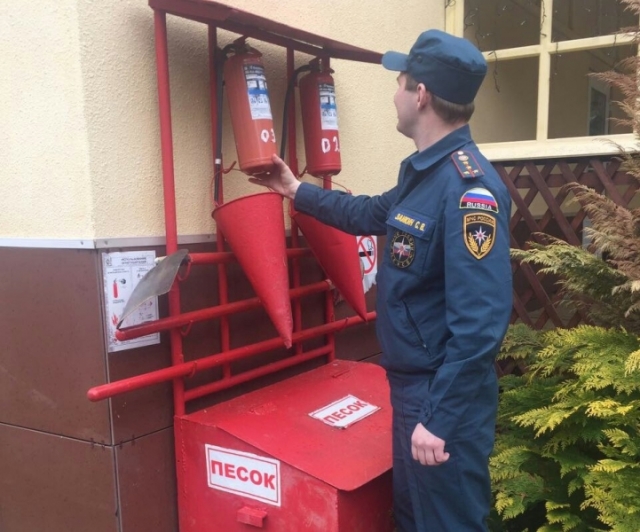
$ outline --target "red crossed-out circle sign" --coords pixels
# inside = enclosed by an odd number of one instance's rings
[[[377,253],[375,239],[371,236],[362,236],[358,238],[358,248],[359,256],[364,258],[363,262],[364,268],[364,275],[369,273],[375,268]]]

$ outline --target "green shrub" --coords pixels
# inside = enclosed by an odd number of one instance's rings
[[[586,230],[596,254],[549,237],[544,244],[531,243],[528,250],[512,250],[513,259],[537,265],[541,273],[559,276],[564,303],[582,307],[591,323],[570,330],[534,331],[521,324],[510,327],[499,357],[516,359],[529,369],[523,374],[502,377],[496,444],[491,465],[495,506],[490,528],[494,532],[531,532],[611,530],[617,532],[640,532],[640,209],[627,209],[584,185],[573,183],[566,186],[591,220],[592,228]],[[620,105],[628,118],[618,121],[633,127],[640,141],[640,85],[638,81],[640,58],[634,57],[627,60],[614,71],[596,75],[600,79],[617,87],[625,97]],[[621,153],[623,168],[640,183],[640,154],[640,149]],[[640,15],[640,0],[621,0],[631,12]]]
[[[529,369],[523,376],[503,376],[496,448],[491,463],[496,512],[504,522],[493,526],[493,530],[570,531],[605,530],[640,532],[640,380],[640,339],[620,329],[583,326],[570,330],[534,331],[521,324],[511,327],[503,346],[501,358],[511,357],[525,361]]]

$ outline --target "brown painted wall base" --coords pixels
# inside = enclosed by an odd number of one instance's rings
[[[170,366],[168,335],[161,335],[161,344],[114,353],[107,353],[103,317],[104,301],[100,250],[0,248],[0,262],[3,274],[0,280],[0,515],[0,532],[177,532],[176,486],[173,441],[171,385],[166,384],[132,392],[96,404],[86,400],[86,391],[94,386]],[[188,281],[181,286],[182,309],[191,310],[217,304],[217,267],[194,267]],[[336,336],[337,357],[354,360],[376,360],[379,351],[373,324],[366,324],[343,331]],[[241,346],[276,334],[262,310],[231,317],[232,339],[241,339]],[[219,351],[217,322],[196,323],[185,340],[185,358],[189,360]],[[189,404],[193,410],[294,374],[295,369]],[[238,266],[228,267],[233,300],[254,295]],[[305,299],[303,314],[306,327],[322,321],[322,297]],[[301,260],[303,285],[323,278],[313,258]],[[344,302],[335,308],[338,317],[354,314]],[[191,252],[215,251],[212,244],[189,246]],[[186,381],[187,388],[204,382],[205,374]],[[368,310],[374,310],[375,288],[367,296]],[[160,316],[166,315],[166,299],[160,296]],[[163,248],[142,248],[155,250],[160,256]]]

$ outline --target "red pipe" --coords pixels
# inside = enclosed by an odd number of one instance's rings
[[[217,252],[205,253],[191,253],[185,258],[195,265],[217,264],[237,262],[235,255],[231,252],[221,251]],[[311,257],[312,253],[311,249],[306,247],[302,248],[295,247],[286,249],[287,258],[289,259],[307,257]]]
[[[335,318],[334,293],[328,291],[325,295],[325,322],[332,322]],[[327,334],[327,344],[331,346],[332,350],[329,356],[329,362],[333,361],[336,357],[335,350],[335,334]],[[331,176],[323,180],[323,189],[331,189],[332,185]],[[329,58],[325,57],[323,60],[328,70],[329,68]]]
[[[185,391],[185,400],[188,401],[196,399],[203,396],[227,389],[250,380],[261,377],[321,356],[328,355],[332,347],[328,346],[323,346],[311,351],[283,359],[279,361],[244,372],[243,373]]]
[[[87,395],[88,399],[95,402],[115,396],[124,393],[171,380],[178,380],[182,377],[187,377],[193,375],[196,371],[198,365],[194,362],[181,363],[182,364],[165,368],[144,374],[117,381],[103,385],[94,387],[88,390]]]
[[[334,321],[335,317],[334,298],[334,293],[328,291],[325,295],[325,322],[329,323]],[[331,346],[331,351],[329,355],[329,362],[333,361],[336,357],[335,350],[335,337],[334,332],[330,332],[327,336],[327,345]]]
[[[229,263],[237,262],[235,255],[231,252],[221,251],[223,252],[197,253],[189,253],[185,260],[189,260],[193,265],[205,265]]]
[[[214,163],[214,173],[218,163],[221,173],[223,168],[222,153],[219,154],[221,160],[217,161],[217,143],[218,121],[223,119],[218,108],[217,91],[218,80],[216,59],[217,31],[215,26],[209,24],[208,29],[209,51],[210,85],[211,128]],[[219,262],[218,267],[218,283],[219,305],[224,306],[228,304],[228,286],[227,273],[224,262]],[[221,351],[228,351],[230,344],[230,338],[229,323],[227,315],[221,315],[219,326]],[[220,228],[216,225],[216,246],[218,254],[224,252],[224,237]],[[223,203],[223,189],[221,175],[213,178],[217,179],[218,195],[217,201]],[[223,370],[224,376],[230,376],[231,372],[230,367],[224,366]]]
[[[168,54],[166,24],[166,13],[159,11],[154,11],[157,71],[161,143],[165,222],[167,255],[177,252],[177,217],[175,199],[174,158],[172,140],[172,130],[170,100]]]
[[[274,338],[265,341],[234,349],[227,352],[210,355],[192,362],[183,362],[170,368],[166,368],[147,373],[142,375],[121,380],[91,388],[87,393],[87,397],[92,401],[97,401],[109,398],[123,393],[163,382],[180,377],[186,377],[201,371],[282,347],[283,343],[282,338]],[[294,333],[292,338],[294,342],[304,341],[362,323],[363,319],[358,316],[354,316],[338,321],[328,323],[302,331]],[[376,312],[371,312],[365,316],[368,323],[376,319]]]
[[[203,321],[257,308],[261,305],[258,297],[184,313],[166,318],[116,331],[116,338],[121,341],[142,337],[154,333],[181,327],[197,322]],[[298,288],[289,290],[290,297],[296,300],[302,297],[329,290],[333,287],[329,281],[325,280]]]
[[[166,252],[168,256],[177,251],[177,219],[175,195],[174,162],[172,135],[168,52],[166,18],[166,13],[155,10],[154,15],[154,22],[158,88],[162,162],[164,206],[166,238]],[[179,329],[172,329],[170,333],[171,355],[172,365],[177,365],[183,363],[182,342]],[[185,410],[184,393],[184,380],[176,378],[173,383],[174,415],[183,415]],[[176,316],[180,314],[180,296],[178,283],[174,283],[168,294],[169,312],[170,316]]]
[[[283,126],[287,128],[288,142],[287,148],[288,164],[294,175],[298,175],[297,153],[295,119],[295,88],[292,87],[288,109],[283,110],[287,113],[288,121]],[[302,315],[300,301],[294,299],[292,307],[294,331],[300,331],[302,328]],[[288,83],[292,83],[294,79],[295,64],[294,57],[294,52],[292,48],[288,47],[286,52],[287,64],[287,77]],[[295,289],[301,285],[300,275],[300,266],[298,260],[292,260],[292,282]],[[291,227],[291,245],[295,248],[299,247],[299,239],[298,226],[294,219],[290,217]],[[297,356],[302,354],[302,343],[295,343],[295,353]]]

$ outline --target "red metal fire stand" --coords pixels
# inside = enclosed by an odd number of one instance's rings
[[[299,247],[297,224],[292,219],[291,246],[286,253],[292,267],[293,348],[291,356],[239,373],[233,373],[231,363],[283,347],[283,340],[279,337],[231,349],[228,315],[261,306],[258,297],[229,303],[226,265],[237,258],[225,250],[223,233],[217,227],[217,253],[193,253],[186,256],[186,268],[168,292],[169,317],[118,331],[120,341],[168,330],[170,337],[172,366],[164,369],[89,389],[88,397],[94,401],[169,380],[173,382],[180,532],[249,530],[256,527],[279,532],[317,531],[386,532],[393,529],[389,518],[391,500],[390,493],[391,441],[388,389],[383,370],[375,365],[335,360],[334,333],[364,321],[360,315],[335,321],[330,280],[302,286],[298,258],[311,255],[309,249]],[[215,154],[217,121],[221,110],[217,108],[215,55],[218,28],[286,48],[288,78],[294,73],[294,51],[317,57],[379,63],[382,55],[306,32],[209,0],[148,0],[154,11],[167,257],[178,251],[166,20],[167,13],[208,24],[211,101],[212,143]],[[205,410],[187,414],[186,402],[324,356],[328,365]],[[181,313],[179,282],[186,281],[190,267],[205,264],[218,264],[219,306]],[[215,319],[220,323],[221,351],[190,362],[184,362],[182,337],[194,322]],[[300,298],[325,292],[325,324],[303,329]],[[297,175],[295,105],[292,97],[289,109],[288,132],[288,164]],[[185,378],[214,367],[222,367],[221,379],[185,390]],[[304,352],[303,341],[324,336],[324,345]],[[374,311],[363,316],[369,321],[376,319]],[[325,180],[324,187],[331,188],[331,180]]]

